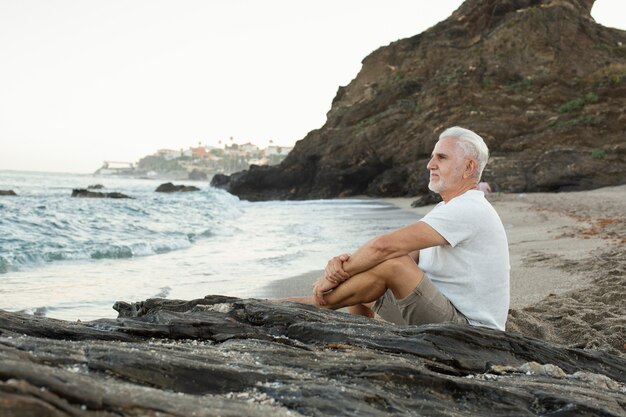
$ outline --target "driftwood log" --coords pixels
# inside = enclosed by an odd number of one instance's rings
[[[425,415],[434,416],[497,415],[545,415],[622,416],[626,414],[626,359],[610,354],[556,346],[540,340],[488,329],[454,325],[400,326],[294,303],[275,303],[218,296],[209,296],[192,301],[153,299],[131,304],[118,301],[114,307],[119,313],[118,319],[102,319],[84,323],[64,321],[0,310],[0,408],[3,416],[270,416],[338,416]]]

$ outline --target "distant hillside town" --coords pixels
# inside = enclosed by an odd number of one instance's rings
[[[162,178],[203,180],[208,179],[217,173],[228,174],[247,169],[252,165],[275,165],[280,163],[294,147],[273,145],[271,140],[269,146],[263,149],[249,142],[242,144],[234,143],[232,137],[229,144],[227,143],[220,147],[198,143],[198,146],[185,149],[159,149],[154,154],[143,157],[136,163],[113,161],[104,161],[103,166],[93,174],[98,175],[118,175],[148,178]]]

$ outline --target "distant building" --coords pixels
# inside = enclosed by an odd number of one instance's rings
[[[135,167],[134,163],[128,162],[108,161],[104,161],[102,167],[95,172],[94,171],[94,175],[133,175],[135,172]]]
[[[258,146],[249,142],[244,144],[239,145],[239,150],[244,154],[255,154],[259,152],[259,150]]]
[[[264,157],[263,158],[257,159],[252,159],[248,160],[248,163],[251,165],[260,165],[260,166],[264,165],[268,165],[269,161],[268,158]]]
[[[181,150],[163,149],[159,149],[156,153],[157,156],[160,156],[167,160],[174,160],[172,159],[180,158],[182,154]]]
[[[231,145],[225,145],[224,148],[224,153],[230,155],[238,155],[240,154],[239,145],[237,144],[233,144]]]
[[[200,159],[207,158],[209,154],[209,153],[205,147],[192,147],[190,148],[191,152],[191,156],[194,158],[198,158]]]
[[[268,146],[265,150],[265,156],[269,157],[272,156],[284,156],[288,154],[293,148],[293,147],[280,146],[276,146],[272,145],[274,146]]]

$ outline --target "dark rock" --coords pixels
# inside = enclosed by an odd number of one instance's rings
[[[623,415],[626,359],[610,354],[567,348],[524,336],[482,328],[454,325],[398,326],[294,303],[276,303],[216,296],[191,301],[152,299],[137,303],[116,303],[119,319],[104,319],[83,323],[73,323],[0,310],[0,402],[6,415],[169,415],[184,416],[349,415],[370,416],[415,414],[439,416],[488,415]]]
[[[86,188],[89,189],[101,189],[106,188],[101,184],[92,184],[94,185],[90,185]]]
[[[230,180],[230,176],[224,174],[218,173],[213,176],[210,184],[212,187],[219,188],[224,189],[222,188],[227,188],[228,185]]]
[[[420,207],[430,205],[437,204],[442,201],[441,197],[437,194],[432,192],[427,193],[429,194],[425,194],[421,196],[417,199],[415,200],[411,203],[411,207]]]
[[[122,193],[116,192],[105,193],[99,192],[90,191],[85,189],[73,189],[71,197],[90,198],[98,198],[129,199],[134,198]]]
[[[188,178],[191,180],[199,180],[197,181],[203,180],[207,180],[208,178],[207,173],[199,170],[197,169],[193,169],[190,173],[189,171]]]
[[[0,190],[0,196],[17,196],[17,194],[12,190]]]
[[[177,185],[175,185],[170,182],[159,185],[155,191],[158,192],[188,192],[197,191],[201,190],[197,187],[193,186]]]
[[[117,198],[115,199],[122,198],[133,198],[122,193],[116,192],[111,192],[109,193],[104,193],[106,198]]]
[[[624,183],[626,176],[626,32],[596,24],[589,12],[594,0],[468,0],[447,19],[418,35],[380,48],[365,58],[360,72],[349,85],[339,88],[323,126],[307,134],[280,165],[251,169],[213,180],[215,184],[242,198],[250,200],[327,198],[363,194],[375,196],[415,196],[427,193],[426,162],[442,128],[457,125],[467,127],[482,135],[490,148],[493,157],[485,172],[493,189],[505,192],[524,192],[580,190]]]

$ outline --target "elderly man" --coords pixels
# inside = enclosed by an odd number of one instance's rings
[[[329,260],[324,276],[315,283],[313,296],[292,300],[308,302],[323,308],[337,309],[347,307],[354,313],[374,317],[376,313],[385,320],[405,324],[421,324],[451,322],[481,326],[504,330],[509,306],[509,259],[507,238],[501,221],[495,210],[477,187],[488,158],[488,150],[482,138],[472,131],[458,127],[451,127],[441,134],[427,166],[430,172],[429,188],[441,195],[443,201],[416,223],[372,239],[351,255],[345,254]]]

